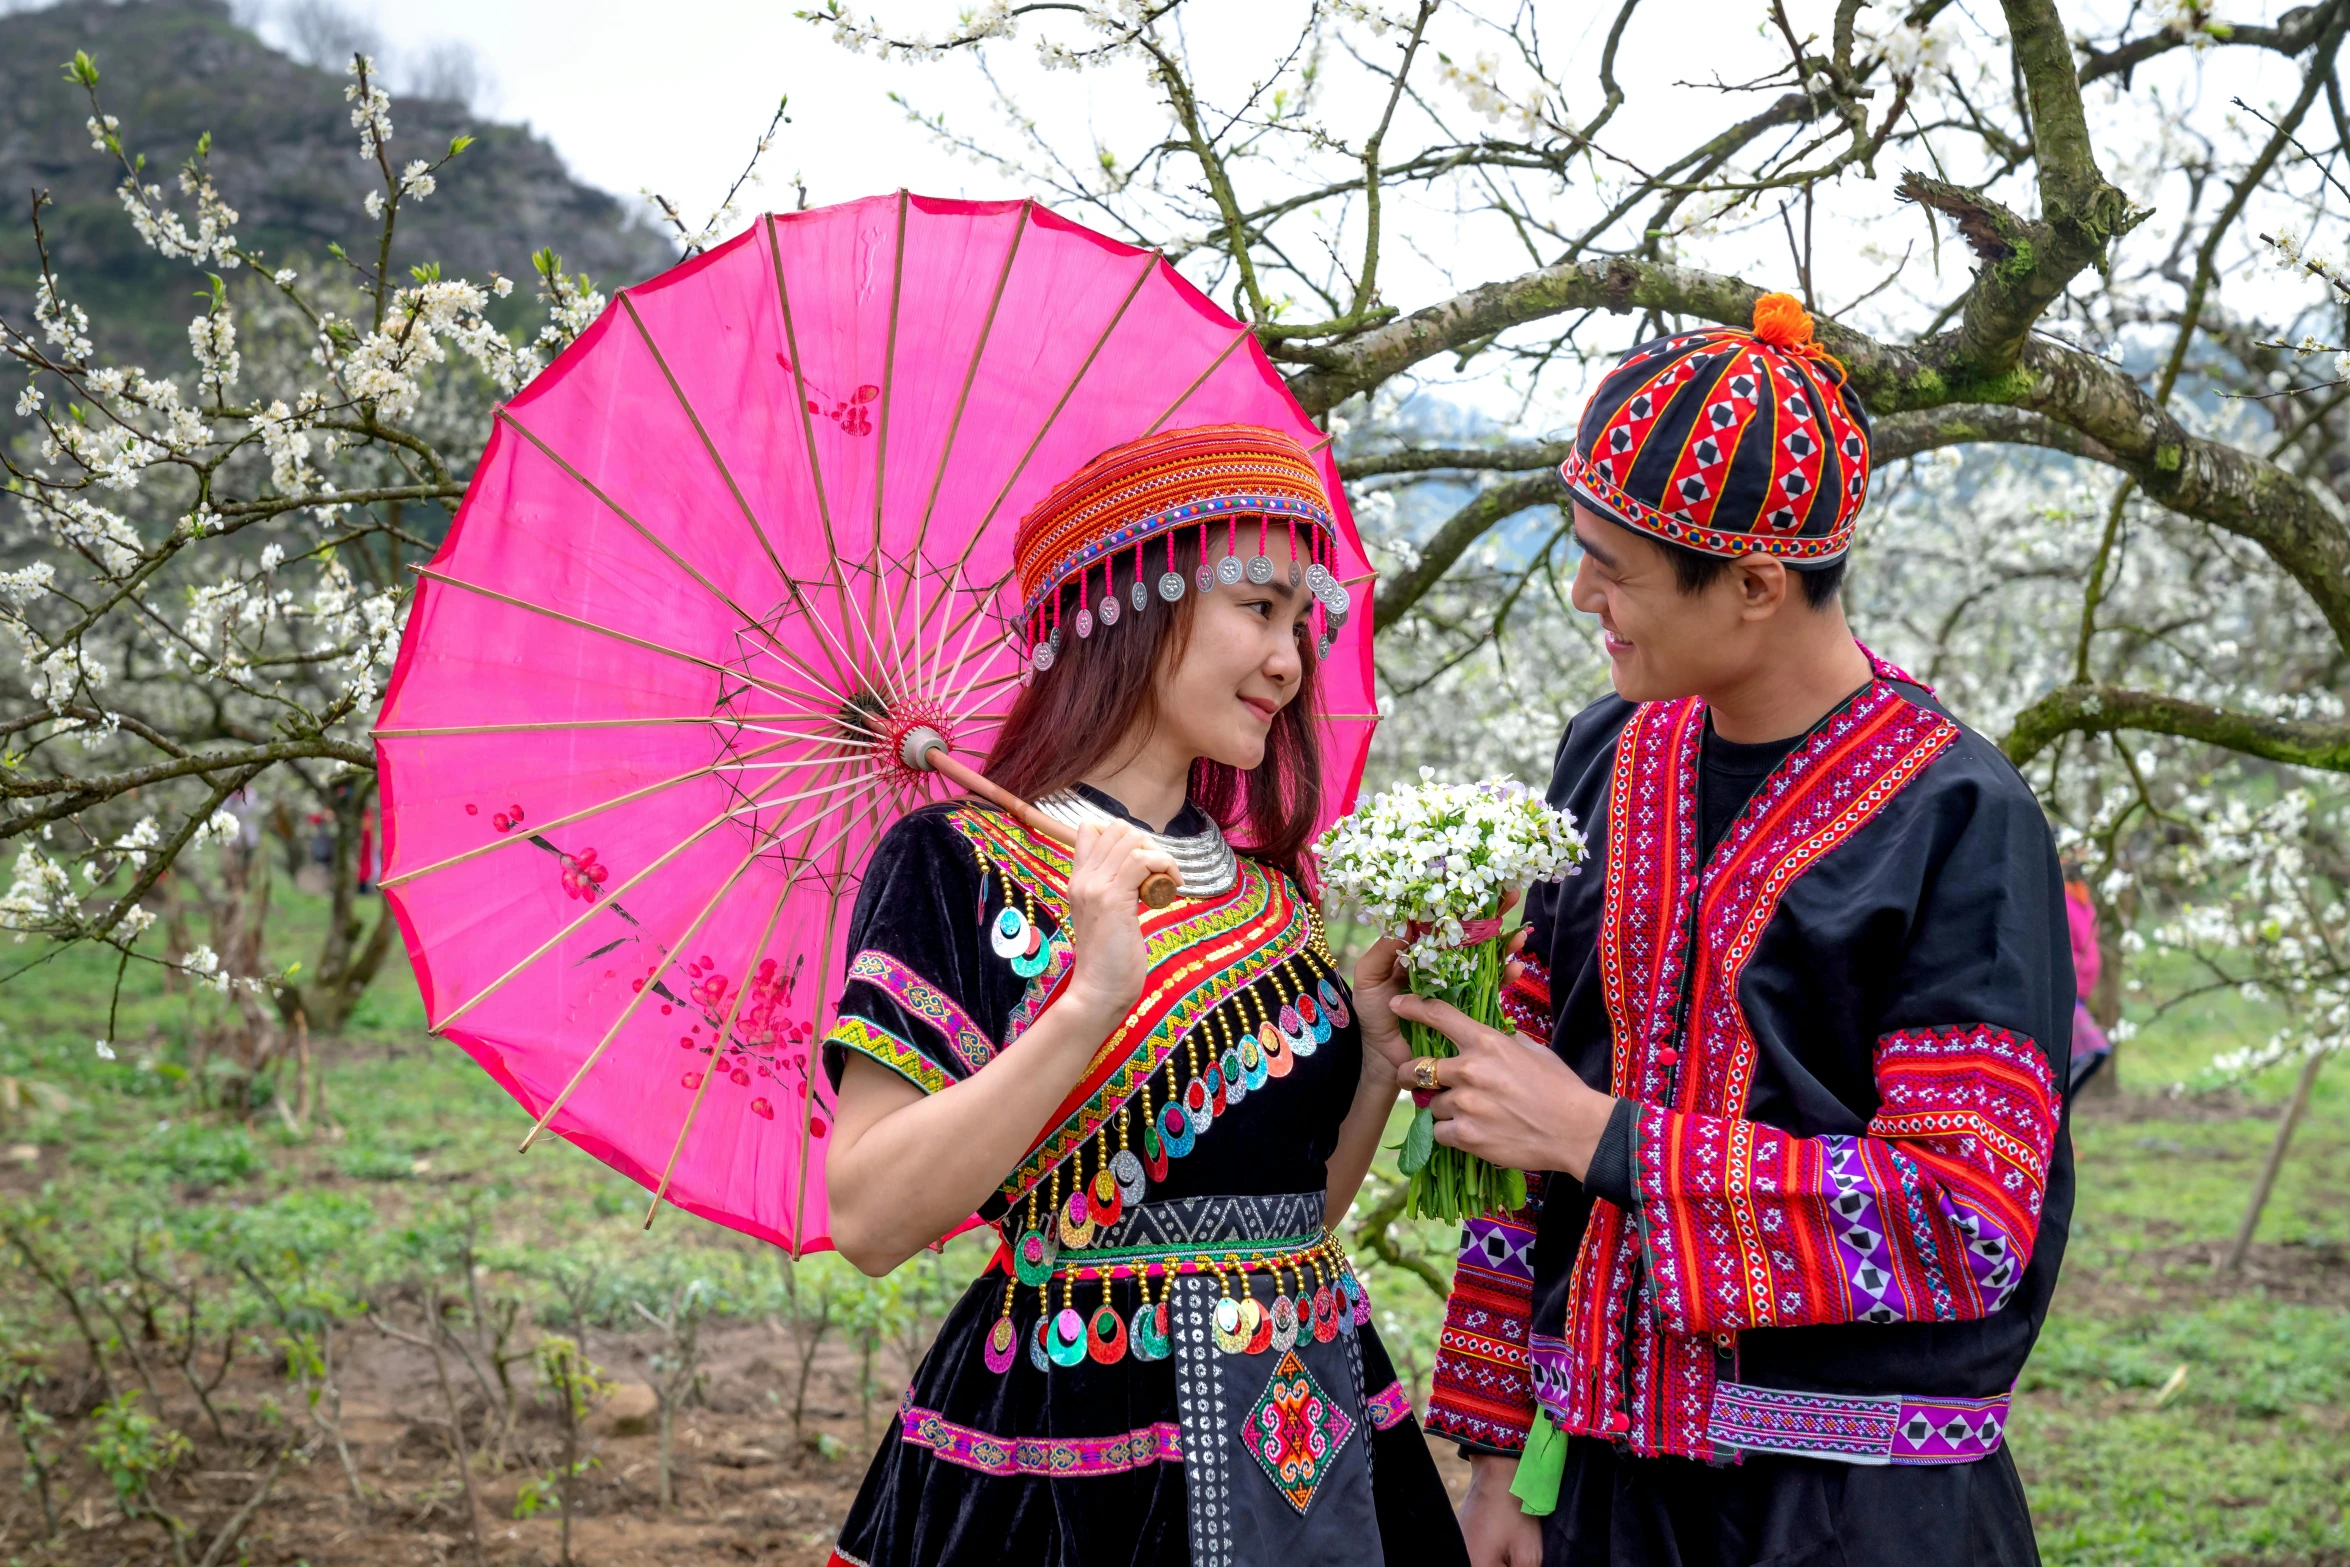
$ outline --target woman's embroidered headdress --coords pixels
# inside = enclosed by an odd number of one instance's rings
[[[1239,424],[1196,427],[1147,436],[1104,452],[1054,489],[1019,524],[1013,545],[1021,595],[1020,622],[1035,670],[1048,671],[1073,639],[1086,639],[1123,616],[1148,613],[1154,599],[1171,606],[1187,591],[1270,583],[1277,575],[1312,592],[1324,616],[1323,651],[1346,617],[1347,595],[1328,568],[1335,542],[1332,508],[1318,468],[1298,440],[1269,428]],[[1196,567],[1189,578],[1176,568],[1175,547],[1184,530],[1197,530]]]
[[[1772,554],[1795,564],[1826,564],[1846,552],[1867,490],[1870,467],[1868,417],[1841,364],[1815,342],[1811,318],[1792,295],[1769,294],[1756,301],[1752,331],[1717,326],[1645,343],[1631,350],[1599,385],[1582,415],[1573,452],[1560,470],[1573,495],[1598,512],[1668,542],[1717,557]]]

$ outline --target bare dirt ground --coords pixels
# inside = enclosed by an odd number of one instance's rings
[[[657,1414],[649,1386],[623,1381],[591,1418],[592,1467],[578,1481],[571,1556],[588,1567],[754,1562],[780,1567],[821,1567],[894,1406],[887,1390],[864,1412],[856,1395],[859,1367],[845,1350],[824,1353],[813,1370],[803,1435],[795,1442],[789,1412],[796,1367],[782,1329],[758,1323],[711,1328],[704,1401],[675,1415],[675,1504],[659,1507]],[[469,1567],[478,1559],[437,1380],[423,1353],[373,1335],[355,1339],[345,1373],[342,1430],[368,1497],[354,1500],[334,1449],[293,1410],[290,1425],[272,1425],[261,1411],[285,1389],[271,1367],[254,1365],[213,1396],[233,1440],[217,1441],[194,1402],[157,1377],[167,1418],[197,1441],[196,1451],[160,1488],[157,1501],[188,1524],[188,1567],[199,1567],[230,1522],[256,1495],[289,1434],[308,1451],[280,1468],[266,1498],[211,1564],[262,1567]],[[40,1567],[112,1567],[175,1561],[163,1527],[151,1520],[129,1518],[87,1463],[59,1465],[58,1534],[43,1542],[38,1499],[12,1442],[0,1460],[0,1559]],[[560,1522],[553,1512],[514,1517],[525,1481],[555,1466],[561,1436],[551,1409],[525,1407],[506,1466],[493,1470],[487,1454],[498,1434],[479,1395],[462,1403],[479,1525],[479,1561],[493,1567],[559,1563]],[[630,1359],[625,1342],[600,1334],[590,1352],[616,1368]],[[1434,1445],[1456,1496],[1467,1471],[1447,1443]],[[61,1434],[84,1441],[86,1421],[67,1418]],[[886,1390],[903,1381],[900,1367],[875,1375]],[[97,1402],[87,1389],[76,1414]]]

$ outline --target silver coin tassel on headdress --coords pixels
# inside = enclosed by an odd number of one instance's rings
[[[1261,551],[1244,559],[1234,548],[1236,527],[1228,529],[1225,553],[1211,562],[1204,527],[1201,558],[1191,579],[1174,568],[1172,540],[1168,544],[1168,566],[1155,578],[1156,598],[1174,606],[1194,587],[1203,594],[1244,584],[1268,586],[1282,573],[1271,556]],[[1115,626],[1126,613],[1141,617],[1150,607],[1152,594],[1144,559],[1147,543],[1133,550],[1135,576],[1122,595],[1117,585],[1114,555],[1102,563],[1106,588],[1098,600],[1088,602],[1085,580],[1080,576],[1073,619],[1076,637],[1089,640],[1096,630]],[[1309,539],[1309,559],[1295,558],[1296,540],[1294,527],[1287,576],[1290,587],[1304,586],[1322,615],[1316,638],[1317,658],[1326,660],[1350,615],[1350,595],[1336,575],[1313,554],[1317,546]],[[1056,619],[1048,631],[1026,644],[1023,682],[1052,669],[1063,654],[1062,630]],[[1016,654],[1023,650],[1017,633],[1010,640]]]

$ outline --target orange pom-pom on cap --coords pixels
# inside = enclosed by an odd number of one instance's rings
[[[1757,299],[1753,312],[1753,335],[1762,341],[1787,351],[1800,351],[1814,344],[1814,322],[1797,297],[1786,293],[1768,293]]]

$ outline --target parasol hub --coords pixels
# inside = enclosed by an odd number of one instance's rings
[[[929,753],[934,750],[944,751],[950,749],[946,741],[936,728],[926,724],[919,724],[906,729],[898,740],[896,751],[899,758],[907,768],[918,771],[933,771]]]
[[[943,717],[932,704],[925,704],[910,711],[889,714],[878,724],[879,752],[911,772],[930,772],[935,770],[926,757],[931,750],[951,751],[952,745],[944,728]]]

